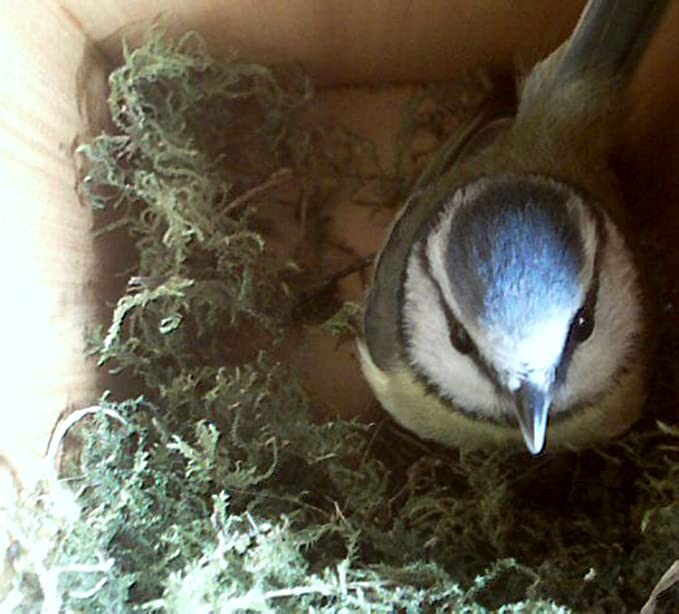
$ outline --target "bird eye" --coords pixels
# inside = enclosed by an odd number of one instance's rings
[[[467,331],[458,323],[449,321],[449,338],[452,346],[461,354],[469,354],[474,349],[474,345]]]
[[[579,344],[587,340],[592,334],[594,327],[594,314],[592,309],[581,308],[578,312],[575,317],[572,324],[572,336],[574,341]]]

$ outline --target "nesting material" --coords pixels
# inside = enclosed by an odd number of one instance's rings
[[[639,609],[679,553],[679,429],[657,421],[669,407],[667,385],[672,362],[664,360],[647,420],[632,432],[602,449],[534,458],[522,452],[462,452],[431,447],[401,432],[382,416],[377,424],[338,418],[321,421],[298,376],[300,337],[320,329],[334,333],[338,343],[351,343],[361,308],[338,297],[337,284],[349,274],[359,274],[369,262],[365,258],[333,271],[320,268],[327,217],[343,200],[338,194],[357,193],[370,183],[381,198],[364,206],[393,215],[416,178],[422,139],[440,142],[488,91],[475,78],[457,89],[459,97],[444,99],[441,88],[425,88],[407,103],[391,167],[385,170],[369,138],[314,123],[314,89],[298,70],[264,67],[236,57],[215,60],[195,33],[173,43],[153,29],[140,49],[124,51],[124,64],[111,74],[109,105],[116,130],[80,147],[84,165],[81,195],[91,206],[119,212],[117,220],[98,232],[126,233],[139,258],[107,329],[90,331],[91,349],[102,368],[131,375],[139,395],[127,400],[107,393],[99,404],[58,427],[50,449],[59,471],[0,514],[7,541],[0,606],[20,611],[335,612],[525,611],[629,611]]]

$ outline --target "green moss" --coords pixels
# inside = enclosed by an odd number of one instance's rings
[[[141,48],[125,52],[124,64],[111,74],[110,108],[118,133],[101,135],[80,149],[90,166],[81,186],[82,196],[95,207],[116,208],[139,253],[138,265],[108,329],[92,334],[92,350],[102,367],[138,375],[144,395],[136,399],[116,401],[109,395],[70,431],[68,441],[79,450],[57,480],[52,476],[15,506],[2,508],[0,521],[12,537],[11,582],[0,597],[19,611],[322,612],[620,612],[637,610],[677,555],[679,528],[679,431],[652,421],[602,450],[533,459],[517,452],[465,453],[426,446],[386,421],[377,427],[339,419],[319,425],[293,373],[275,359],[287,330],[305,321],[297,313],[322,280],[312,278],[306,286],[290,283],[291,264],[274,258],[259,227],[255,203],[282,177],[293,177],[301,211],[323,210],[331,171],[375,169],[373,151],[361,136],[303,128],[297,116],[313,100],[309,82],[293,70],[268,68],[233,57],[216,61],[194,33],[173,44],[154,29]],[[408,107],[400,148],[423,126],[435,133],[465,105],[442,111],[436,87]],[[341,335],[351,331],[357,307],[348,303],[324,328]],[[404,171],[403,150],[390,177]],[[241,347],[244,333],[252,347]]]

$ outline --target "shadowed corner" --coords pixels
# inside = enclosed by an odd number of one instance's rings
[[[108,78],[116,64],[103,50],[101,44],[87,38],[83,47],[82,57],[77,69],[74,93],[78,111],[82,122],[82,130],[75,136],[71,145],[74,174],[74,189],[81,207],[91,211],[92,221],[92,243],[95,256],[94,270],[87,275],[88,282],[84,290],[90,297],[87,301],[97,307],[91,321],[84,323],[83,336],[86,344],[89,337],[98,326],[107,327],[118,299],[125,291],[128,280],[126,273],[132,270],[139,258],[136,245],[124,226],[114,231],[100,232],[105,228],[113,226],[124,217],[123,211],[110,207],[94,210],[92,204],[83,195],[81,185],[87,175],[89,163],[76,149],[102,133],[116,134],[107,100],[110,92]],[[124,399],[135,395],[139,389],[140,381],[128,372],[113,376],[106,368],[96,368],[92,359],[96,390],[100,393],[110,389],[116,398]]]

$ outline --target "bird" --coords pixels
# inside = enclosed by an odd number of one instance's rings
[[[393,222],[377,258],[365,301],[361,331],[357,340],[362,371],[379,402],[401,426],[426,440],[462,449],[526,448],[533,455],[562,450],[582,450],[620,435],[641,417],[647,393],[652,350],[651,318],[639,251],[611,159],[626,88],[665,12],[667,0],[589,0],[569,38],[518,80],[514,116],[503,116],[488,105],[446,142],[418,181]]]

